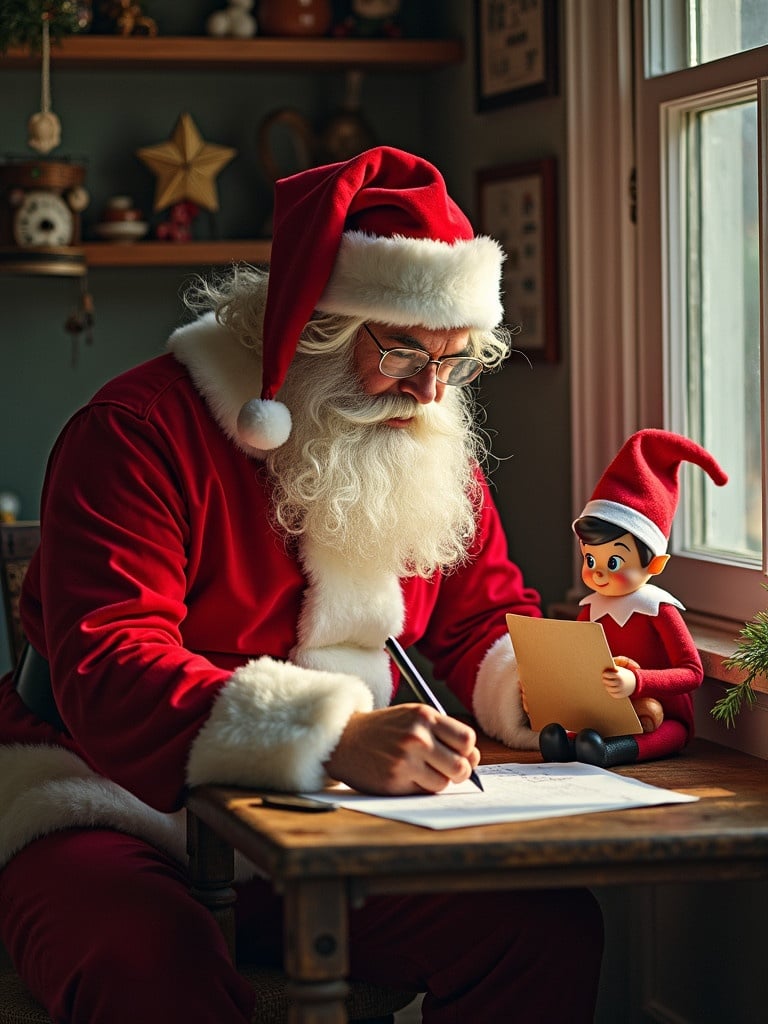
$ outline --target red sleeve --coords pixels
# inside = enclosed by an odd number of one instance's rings
[[[703,667],[695,644],[679,611],[672,605],[662,604],[656,617],[652,620],[658,640],[663,647],[668,667],[636,670],[637,687],[632,697],[654,697],[659,698],[688,693],[697,688],[703,680]]]
[[[95,405],[74,416],[54,449],[43,493],[40,552],[28,599],[30,640],[49,658],[56,702],[80,753],[93,767],[161,810],[174,809],[182,801],[189,745],[207,717],[218,686],[231,675],[182,647],[180,627],[186,613],[187,522],[184,490],[172,452],[163,435],[144,420],[112,405]]]
[[[542,617],[539,593],[526,585],[521,571],[509,558],[507,541],[498,512],[485,480],[481,477],[483,500],[478,532],[470,561],[457,571],[440,578],[438,594],[427,629],[417,646],[432,663],[436,678],[443,679],[468,710],[473,707],[472,696],[479,666],[491,646],[507,632],[505,614],[512,613]]]

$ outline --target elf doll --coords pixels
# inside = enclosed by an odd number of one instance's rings
[[[603,737],[595,729],[584,729],[574,736],[556,722],[542,728],[538,742],[545,761],[579,761],[605,767],[674,755],[686,746],[693,734],[693,708],[691,694],[703,681],[703,668],[695,645],[681,615],[682,605],[675,597],[647,581],[661,573],[668,561],[667,546],[678,499],[678,475],[680,463],[686,460],[704,469],[719,487],[727,482],[726,474],[706,450],[682,435],[656,429],[644,429],[630,436],[601,478],[591,498],[572,527],[578,538],[583,559],[582,580],[593,593],[582,599],[579,620],[601,621],[615,664],[601,676],[607,692],[616,699],[630,696],[643,729],[642,734]]]

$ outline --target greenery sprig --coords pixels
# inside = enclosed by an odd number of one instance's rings
[[[0,0],[0,53],[5,53],[11,46],[28,47],[34,53],[40,52],[42,46],[43,20],[47,21],[51,42],[80,31],[88,26],[90,19],[86,5],[78,0]]]
[[[723,661],[724,666],[745,673],[744,678],[741,682],[729,687],[724,696],[715,703],[711,712],[714,718],[725,723],[728,728],[735,724],[736,715],[741,711],[743,706],[749,706],[755,703],[757,696],[752,684],[759,675],[768,678],[768,612],[760,611],[740,631],[736,650],[733,655]]]

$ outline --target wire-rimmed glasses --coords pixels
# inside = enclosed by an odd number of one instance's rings
[[[414,348],[399,348],[385,349],[380,343],[367,324],[362,324],[365,330],[378,349],[381,355],[379,370],[384,376],[395,379],[404,379],[414,376],[433,363],[436,367],[436,377],[441,383],[453,386],[464,386],[476,379],[483,372],[484,364],[478,358],[466,356],[450,356],[432,360],[427,352]]]

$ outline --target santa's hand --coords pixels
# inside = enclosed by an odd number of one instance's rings
[[[632,669],[641,667],[634,660],[623,656],[614,657],[614,667],[603,669],[602,678],[606,691],[613,697],[617,699],[630,696],[635,691],[637,684],[636,677]]]
[[[363,792],[396,795],[441,791],[451,782],[459,783],[467,780],[480,759],[474,730],[467,725],[422,704],[404,704],[366,713],[356,713],[351,716],[337,746],[324,766],[332,777]]]

